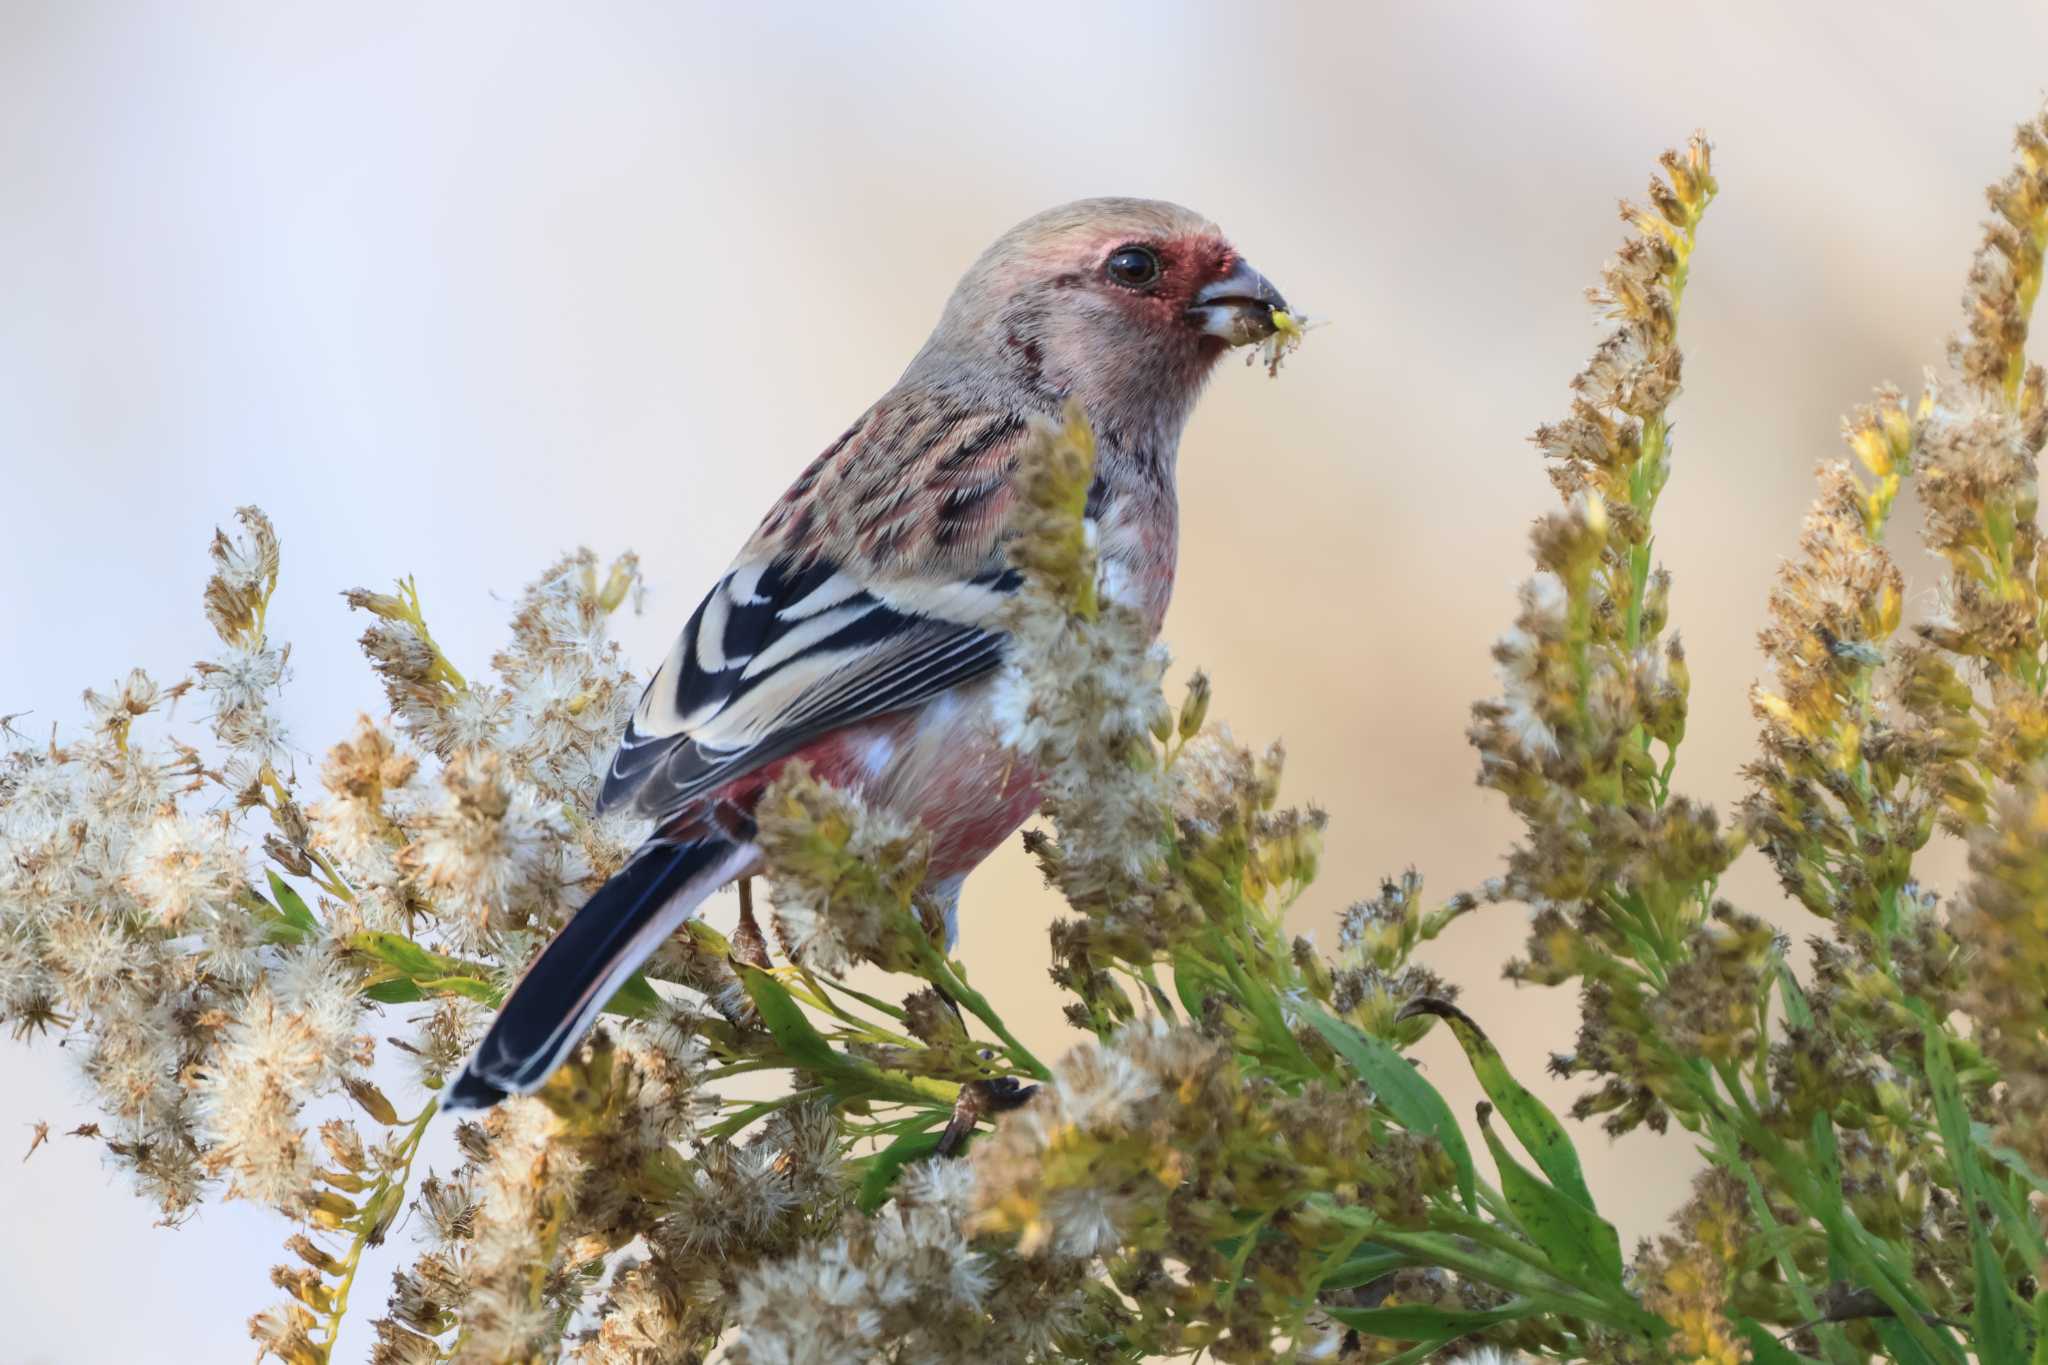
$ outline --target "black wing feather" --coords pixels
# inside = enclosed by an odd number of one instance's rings
[[[774,561],[758,571],[744,566],[721,581],[694,611],[666,665],[652,678],[609,769],[598,803],[600,811],[625,807],[658,820],[670,819],[719,787],[780,758],[834,729],[914,706],[998,667],[1010,637],[991,623],[967,623],[902,608],[846,578],[834,563]],[[799,667],[818,674],[735,741],[719,745],[717,720],[745,712],[754,695]],[[1004,566],[976,576],[970,586],[1007,597],[1021,585],[1021,574]],[[778,648],[785,652],[766,668],[749,665]],[[804,605],[816,593],[823,606]],[[706,650],[706,630],[718,630]]]

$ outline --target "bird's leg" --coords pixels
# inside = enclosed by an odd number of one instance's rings
[[[971,1082],[961,1087],[951,1116],[934,1149],[936,1155],[942,1158],[949,1158],[958,1154],[986,1108],[986,1102],[979,1082]]]
[[[764,970],[768,969],[771,964],[765,938],[755,918],[753,907],[750,876],[741,876],[737,882],[740,911],[740,918],[731,939],[731,955],[738,962]]]
[[[1008,1075],[975,1080],[963,1085],[947,1127],[942,1133],[936,1152],[943,1157],[957,1154],[981,1118],[1015,1109],[1029,1100],[1039,1087],[1025,1084]],[[956,882],[949,896],[941,897],[922,889],[915,898],[921,925],[942,954],[951,946],[951,931],[957,911],[958,886]],[[964,1032],[970,1032],[967,1018],[959,1003],[945,987],[933,981],[930,988],[947,1007]],[[987,1048],[981,1054],[984,1060],[992,1059],[996,1054]]]
[[[945,956],[950,945],[947,933],[947,903],[931,892],[930,887],[921,887],[913,895],[912,906],[921,929],[941,956]],[[967,1025],[967,1020],[959,1004],[944,986],[934,981],[930,987],[949,1009],[964,1031]]]

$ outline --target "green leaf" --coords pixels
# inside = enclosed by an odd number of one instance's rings
[[[743,986],[762,1017],[763,1022],[791,1062],[807,1070],[828,1073],[844,1069],[844,1061],[812,1023],[785,987],[771,974],[751,966],[736,964],[739,968]]]
[[[1173,976],[1175,991],[1191,1019],[1200,1019],[1204,1013],[1206,992],[1204,987],[1210,978],[1210,971],[1191,950],[1184,950],[1176,954],[1173,964]]]
[[[1733,1134],[1725,1124],[1716,1123],[1711,1127],[1715,1143],[1714,1162],[1735,1173],[1745,1186],[1755,1223],[1759,1226],[1773,1226],[1775,1221],[1753,1163],[1737,1156],[1738,1148]],[[1790,1241],[1781,1242],[1774,1236],[1775,1247],[1772,1252],[1779,1266],[1781,1279],[1789,1287],[1800,1310],[1810,1319],[1820,1318],[1821,1311],[1789,1250]],[[1861,1365],[1867,1354],[1853,1349],[1839,1325],[1826,1324],[1815,1329],[1827,1359],[1834,1365]]]
[[[1622,1258],[1618,1235],[1614,1228],[1590,1209],[1537,1178],[1509,1153],[1490,1125],[1490,1106],[1483,1104],[1479,1108],[1481,1133],[1501,1173],[1503,1194],[1515,1218],[1531,1241],[1548,1255],[1565,1277],[1577,1280],[1589,1275],[1608,1285],[1619,1286],[1622,1281]]]
[[[1814,1018],[1810,1005],[1790,966],[1780,958],[1777,965],[1779,988],[1788,1026],[1796,1028],[1809,1028],[1814,1024]]]
[[[1448,1104],[1407,1059],[1381,1040],[1366,1035],[1305,1000],[1299,1006],[1306,1018],[1372,1089],[1382,1105],[1409,1131],[1435,1137],[1453,1163],[1461,1196],[1468,1211],[1476,1209],[1476,1176],[1468,1145]]]
[[[316,937],[321,933],[321,925],[300,895],[272,869],[266,869],[266,877],[276,903],[285,922],[297,930],[301,939]]]
[[[457,994],[494,1008],[502,1005],[503,991],[481,964],[428,950],[404,935],[366,930],[349,936],[348,947],[377,961],[362,992],[367,999],[389,1004],[413,1003],[433,995]],[[643,974],[636,971],[604,1005],[604,1012],[631,1017],[647,1017],[660,1008],[661,998]],[[290,891],[273,876],[274,890]]]
[[[1438,1353],[1443,1345],[1442,1341],[1430,1340],[1411,1346],[1388,1359],[1383,1365],[1419,1365],[1430,1357]]]
[[[1753,1365],[1803,1365],[1808,1359],[1786,1348],[1770,1330],[1750,1317],[1734,1318],[1734,1324],[1750,1345]]]
[[[862,1213],[872,1214],[884,1204],[896,1179],[906,1165],[933,1155],[943,1137],[943,1132],[920,1131],[903,1135],[869,1159],[859,1189],[857,1201]],[[929,1122],[935,1126],[945,1121],[943,1115],[933,1114]]]
[[[434,995],[458,994],[494,1008],[501,1004],[502,992],[481,964],[430,951],[403,935],[377,931],[361,931],[347,937],[347,947],[374,960],[375,965],[370,969],[361,992],[367,999],[388,1004],[412,1003]]]
[[[1972,1137],[1976,1145],[2032,1188],[2037,1193],[2048,1195],[2048,1177],[2035,1172],[2022,1156],[2011,1148],[1994,1144],[1992,1130],[1986,1125],[1973,1123],[1971,1127]]]
[[[1787,1254],[1791,1249],[1812,1237],[1811,1229],[1803,1223],[1795,1225],[1779,1225],[1770,1232],[1759,1235],[1753,1234],[1744,1241],[1734,1268],[1738,1274],[1751,1273]]]
[[[502,1003],[500,991],[493,983],[472,976],[445,976],[415,979],[412,983],[424,995],[460,995],[495,1009]]]
[[[1872,1320],[1875,1329],[1889,1344],[1895,1334],[1901,1345],[1887,1345],[1893,1358],[1902,1362],[1925,1362],[1929,1365],[1960,1365],[1965,1358],[1952,1339],[1928,1320],[1930,1312],[1915,1283],[1887,1261],[1899,1253],[1895,1244],[1877,1238],[1864,1227],[1846,1201],[1823,1190],[1815,1193],[1805,1207],[1827,1232],[1829,1249],[1829,1280],[1853,1283],[1875,1294],[1895,1316]],[[1830,1145],[1833,1139],[1831,1126],[1826,1131]],[[1910,1320],[1901,1321],[1900,1314],[1910,1315]],[[1782,1177],[1787,1167],[1777,1166]]]
[[[1968,1214],[1975,1276],[1975,1297],[1973,1342],[1978,1359],[1986,1365],[2021,1365],[2028,1355],[2019,1308],[1979,1205],[1994,1198],[1992,1183],[1977,1161],[1970,1122],[1947,1047],[1946,1036],[1938,1021],[1925,1019],[1924,1069],[1948,1157],[1964,1196],[1963,1203]]]
[[[1483,1089],[1524,1148],[1530,1153],[1555,1189],[1591,1209],[1595,1207],[1574,1145],[1553,1111],[1512,1076],[1499,1053],[1474,1020],[1449,1002],[1426,998],[1410,1001],[1399,1013],[1396,1021],[1424,1013],[1444,1019],[1464,1050]]]
[[[2048,1293],[2037,1293],[2034,1302],[2034,1348],[2032,1365],[2048,1365]]]
[[[1809,1144],[1816,1173],[1822,1184],[1824,1197],[1833,1200],[1841,1199],[1843,1179],[1837,1144],[1830,1117],[1825,1111],[1815,1113],[1810,1127]]]
[[[1318,1293],[1354,1288],[1415,1263],[1415,1258],[1407,1252],[1383,1248],[1372,1248],[1356,1254],[1335,1268],[1316,1288]]]
[[[1866,1229],[1841,1194],[1839,1159],[1832,1125],[1825,1114],[1816,1114],[1808,1153],[1797,1154],[1764,1128],[1752,1134],[1770,1163],[1794,1190],[1806,1189],[1798,1200],[1827,1233],[1829,1252],[1828,1279],[1852,1283],[1873,1292],[1894,1314],[1911,1316],[1903,1323],[1898,1317],[1876,1320],[1898,1326],[1915,1360],[1962,1363],[1963,1357],[1953,1341],[1927,1323],[1928,1309],[1913,1280],[1894,1263],[1901,1252],[1895,1244],[1877,1238]],[[1834,1354],[1839,1328],[1821,1328],[1822,1339]],[[1844,1357],[1860,1360],[1845,1337],[1838,1340]],[[1818,1176],[1818,1188],[1810,1187]]]
[[[462,972],[455,970],[465,965],[458,960],[433,953],[403,935],[387,932],[365,930],[351,935],[346,942],[350,948],[375,958],[404,976],[412,978],[433,977],[461,974],[475,975],[475,971]]]
[[[648,1018],[658,1012],[662,1005],[662,999],[643,973],[636,971],[613,995],[604,1007],[604,1012],[632,1018]]]
[[[2048,1259],[2048,1239],[2044,1239],[2040,1226],[2029,1212],[2029,1197],[2016,1176],[2001,1180],[1999,1172],[1980,1167],[1980,1191],[1991,1207],[2009,1242],[2032,1264]]]
[[[1901,1365],[1939,1365],[1909,1330],[1895,1317],[1871,1319],[1871,1325],[1884,1347],[1884,1357]]]
[[[1528,1300],[1515,1300],[1497,1309],[1481,1311],[1447,1310],[1420,1305],[1362,1309],[1331,1307],[1324,1310],[1333,1318],[1368,1335],[1387,1339],[1415,1341],[1445,1341],[1531,1315],[1537,1310]]]
[[[732,955],[731,944],[727,937],[700,917],[685,922],[684,931],[713,957],[724,959]]]

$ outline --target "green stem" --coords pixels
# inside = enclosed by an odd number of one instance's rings
[[[1218,1306],[1224,1310],[1228,1309],[1242,1280],[1244,1269],[1257,1245],[1260,1234],[1272,1216],[1274,1210],[1267,1210],[1259,1215],[1240,1235],[1241,1243],[1230,1259],[1230,1279],[1223,1287]]]
[[[1159,982],[1154,964],[1147,960],[1142,966],[1139,976],[1151,996],[1155,1005],[1168,1020],[1177,1022],[1178,1014],[1170,998]]]
[[[1515,1257],[1489,1255],[1462,1245],[1457,1238],[1443,1234],[1376,1228],[1371,1235],[1375,1242],[1412,1252],[1426,1261],[1472,1279],[1525,1296],[1547,1311],[1570,1315],[1626,1331],[1645,1330],[1644,1310],[1637,1308],[1633,1314],[1617,1312],[1614,1306],[1564,1286],[1551,1272],[1537,1270]]]
[[[1568,1275],[1557,1267],[1546,1253],[1498,1225],[1453,1210],[1438,1219],[1441,1226],[1484,1246],[1515,1258],[1533,1269],[1562,1281],[1588,1297],[1602,1301],[1631,1318],[1648,1313],[1624,1287],[1588,1277],[1584,1278]]]
[[[1961,1365],[1962,1358],[1951,1339],[1934,1331],[1927,1321],[1928,1308],[1912,1290],[1910,1272],[1886,1261],[1890,1247],[1871,1238],[1845,1207],[1839,1190],[1816,1190],[1808,1172],[1809,1164],[1757,1119],[1753,1112],[1746,1112],[1740,1129],[1747,1145],[1763,1155],[1800,1208],[1827,1231],[1831,1247],[1860,1282],[1886,1304],[1900,1324],[1933,1359]]]
[[[898,1046],[913,1047],[921,1046],[916,1039],[855,1015],[833,999],[822,980],[805,968],[801,974],[809,993],[791,990],[793,997],[828,1013],[850,1026],[859,1037]]]
[[[383,1207],[394,1186],[400,1198],[409,1181],[410,1172],[428,1124],[438,1109],[438,1101],[430,1101],[413,1122],[398,1149],[402,1159],[395,1172],[389,1171],[382,1175],[362,1204],[361,1223],[345,1260],[345,1270],[334,1292],[332,1308],[323,1325],[323,1344],[331,1353],[348,1307],[350,1293],[363,1254],[378,1223],[384,1221]]]
[[[1051,1080],[1051,1072],[1011,1032],[985,998],[965,982],[942,952],[928,939],[920,936],[920,955],[927,979],[939,986],[958,1004],[972,1013],[1001,1041],[1014,1063],[1040,1081]]]
[[[1325,1078],[1325,1073],[1318,1067],[1286,1024],[1277,1002],[1262,983],[1256,983],[1243,969],[1242,962],[1253,954],[1255,948],[1218,926],[1211,929],[1209,936],[1210,958],[1229,977],[1239,1004],[1244,1006],[1282,1055],[1274,1061],[1293,1060],[1294,1069],[1303,1080],[1311,1081]]]
[[[777,1100],[746,1103],[733,1115],[705,1129],[702,1134],[706,1139],[714,1140],[728,1139],[760,1119],[765,1117],[799,1097],[793,1094]]]
[[[1738,1175],[1745,1184],[1753,1214],[1760,1228],[1778,1226],[1767,1197],[1753,1169],[1753,1163],[1742,1157],[1739,1145],[1727,1131],[1726,1125],[1716,1124],[1711,1127],[1711,1139],[1717,1148],[1719,1164]],[[1823,1322],[1824,1316],[1788,1248],[1781,1245],[1774,1254],[1780,1273],[1801,1311],[1803,1322]],[[1864,1357],[1852,1347],[1838,1326],[1826,1324],[1815,1329],[1824,1350],[1835,1365],[1858,1365]]]
[[[841,983],[828,981],[821,978],[812,978],[807,971],[806,977],[823,989],[835,991],[900,1021],[907,1019],[907,1011],[884,1000]]]

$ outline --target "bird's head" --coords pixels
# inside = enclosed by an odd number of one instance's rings
[[[1281,294],[1243,258],[1213,223],[1186,208],[1160,201],[1105,197],[1079,201],[1033,216],[998,239],[964,276],[907,379],[988,386],[991,398],[1013,389],[1017,401],[1055,409],[1067,397],[1079,398],[1100,432],[1113,440],[1147,444],[1168,457],[1203,382],[1226,349],[1263,340],[1275,333],[1274,311],[1287,308]]]

